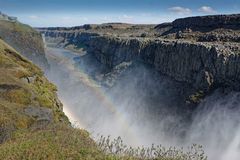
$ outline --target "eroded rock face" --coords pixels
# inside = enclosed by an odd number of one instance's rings
[[[44,128],[49,124],[54,122],[53,113],[51,109],[42,107],[32,106],[30,106],[24,109],[24,113],[28,116],[33,118],[34,120],[35,118],[35,121],[31,126],[32,129],[39,129]]]
[[[28,108],[24,109],[25,114],[36,119],[38,121],[44,120],[50,122],[54,121],[53,120],[53,114],[51,109],[42,107],[38,107],[34,106],[35,107],[29,106],[31,107],[26,107]]]
[[[99,61],[111,67],[116,65],[124,61],[129,61],[139,59],[153,66],[162,73],[173,78],[178,81],[190,83],[191,84],[198,89],[206,90],[219,85],[226,85],[239,89],[238,82],[240,78],[239,74],[240,72],[240,67],[239,46],[236,44],[227,45],[202,43],[178,41],[171,41],[159,39],[152,40],[138,39],[124,39],[104,37],[97,37],[88,42],[90,52],[94,54]]]

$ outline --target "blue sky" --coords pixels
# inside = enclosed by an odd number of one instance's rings
[[[168,21],[171,21],[177,18],[182,17],[199,15],[218,14],[240,13],[240,0],[0,0],[0,11],[19,18],[19,20],[35,27],[52,26],[73,26],[91,23],[121,22],[132,23],[151,23],[156,24]]]

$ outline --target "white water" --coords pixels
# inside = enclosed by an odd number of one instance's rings
[[[126,79],[124,83],[111,92],[111,95],[107,94],[83,72],[75,68],[73,59],[77,54],[59,49],[51,49],[46,52],[52,69],[47,74],[48,78],[54,82],[58,86],[60,98],[64,105],[64,110],[68,117],[74,122],[78,122],[78,125],[90,131],[94,135],[101,134],[106,135],[110,135],[114,137],[121,136],[125,142],[131,145],[150,145],[153,143],[158,144],[184,146],[189,145],[193,143],[202,144],[210,160],[239,160],[240,154],[240,94],[235,92],[225,95],[221,92],[217,91],[207,98],[199,105],[198,109],[193,116],[193,122],[187,130],[185,138],[180,138],[179,133],[185,128],[181,121],[181,117],[177,114],[170,113],[166,103],[160,103],[167,99],[171,99],[168,101],[175,101],[170,93],[169,84],[164,80],[157,86],[152,84],[155,80],[149,81],[149,73],[145,72]],[[140,86],[137,79],[137,78],[147,76],[141,80],[146,81],[146,87],[154,89],[145,95],[144,90],[139,90]],[[151,99],[156,101],[159,109],[154,108],[155,104],[151,104]],[[115,108],[117,112],[111,111],[111,106]],[[129,81],[136,81],[136,83],[126,83]],[[162,97],[156,97],[156,95],[162,95]]]
[[[196,115],[194,115],[194,120],[192,126],[189,131],[189,138],[190,142],[200,143],[204,145],[207,152],[211,159],[232,160],[239,160],[240,158],[240,116],[239,118],[240,112],[240,93],[234,92],[225,95],[220,91],[216,91],[214,94],[206,98],[205,101],[200,104],[198,110],[196,111]]]

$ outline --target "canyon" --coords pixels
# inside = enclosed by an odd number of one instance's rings
[[[118,23],[97,25],[86,25],[78,27],[66,28],[39,28],[39,30],[45,37],[48,43],[54,46],[66,48],[72,50],[85,50],[89,53],[94,55],[99,62],[111,70],[114,67],[124,62],[140,61],[151,66],[161,73],[177,81],[189,84],[196,92],[207,93],[219,87],[230,88],[235,90],[239,90],[239,54],[240,50],[239,45],[240,40],[239,33],[239,20],[240,14],[235,15],[195,17],[178,19],[170,23],[166,23],[155,26],[151,25],[135,25]]]
[[[139,148],[135,157],[132,148],[141,146],[150,148],[159,144],[167,147],[174,146],[185,150],[175,151],[181,153],[182,159],[201,160],[205,159],[205,152],[209,160],[237,160],[240,155],[239,145],[240,123],[240,83],[240,14],[193,17],[181,18],[171,22],[156,25],[119,23],[87,24],[82,26],[64,27],[33,28],[20,22],[16,18],[0,13],[0,70],[1,74],[0,81],[0,113],[4,116],[0,116],[0,159],[20,159],[25,156],[31,159],[46,159],[50,157],[54,159],[66,159],[70,157],[74,159],[122,159],[126,158],[139,159],[141,153]],[[131,147],[123,155],[115,153],[110,146],[108,151],[99,147],[98,140],[101,135],[111,139],[120,136],[125,144]],[[187,147],[193,144],[200,144],[200,152],[193,147],[191,152],[187,152]],[[154,160],[154,153],[144,152],[146,157]],[[121,149],[120,144],[114,144]],[[112,144],[117,142],[113,140]]]
[[[87,25],[75,27],[38,28],[44,37],[48,47],[60,48],[64,51],[50,49],[49,55],[55,55],[55,59],[66,59],[69,63],[59,63],[55,69],[50,70],[49,78],[56,83],[62,92],[60,96],[70,110],[74,110],[70,117],[74,117],[73,122],[79,122],[82,127],[86,128],[95,135],[99,134],[116,136],[120,135],[130,145],[143,145],[150,146],[153,142],[158,144],[180,146],[187,146],[192,143],[197,143],[205,146],[206,152],[210,159],[226,159],[238,157],[238,144],[234,146],[235,154],[230,154],[231,150],[225,150],[225,146],[230,146],[234,143],[232,137],[236,137],[240,133],[233,128],[239,128],[238,122],[239,106],[238,96],[239,92],[239,41],[239,14],[233,15],[194,17],[178,19],[170,23],[155,25],[139,25],[116,23],[110,23],[98,25]],[[63,65],[72,66],[70,71],[65,71],[65,77],[59,69]],[[78,76],[80,81],[76,81],[73,75],[80,73],[84,75]],[[85,115],[91,115],[98,118],[98,122]],[[70,98],[66,93],[73,93]],[[54,76],[58,71],[60,75]],[[120,112],[122,118],[118,119]],[[109,105],[113,109],[108,110]],[[149,137],[144,139],[141,137]]]

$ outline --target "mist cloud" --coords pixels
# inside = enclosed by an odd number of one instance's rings
[[[57,84],[59,90],[58,94],[64,105],[64,109],[73,122],[78,122],[78,125],[88,130],[93,136],[102,135],[106,136],[110,135],[114,138],[121,136],[125,143],[134,146],[151,146],[152,143],[168,146],[187,147],[194,143],[202,145],[210,160],[237,160],[240,155],[240,120],[239,116],[240,112],[240,92],[225,93],[221,89],[216,91],[207,97],[201,102],[193,113],[187,113],[184,109],[184,105],[180,103],[182,98],[181,94],[178,90],[186,87],[181,84],[175,83],[168,78],[160,75],[150,68],[138,63],[134,63],[126,70],[119,75],[112,75],[112,77],[117,76],[119,80],[109,79],[111,76],[106,78],[116,83],[110,88],[101,86],[102,82],[94,80],[93,72],[99,77],[102,72],[95,69],[102,68],[100,64],[88,55],[80,58],[78,63],[73,60],[78,54],[58,49],[47,50],[48,59],[51,65],[51,69],[47,75],[50,80]]]

